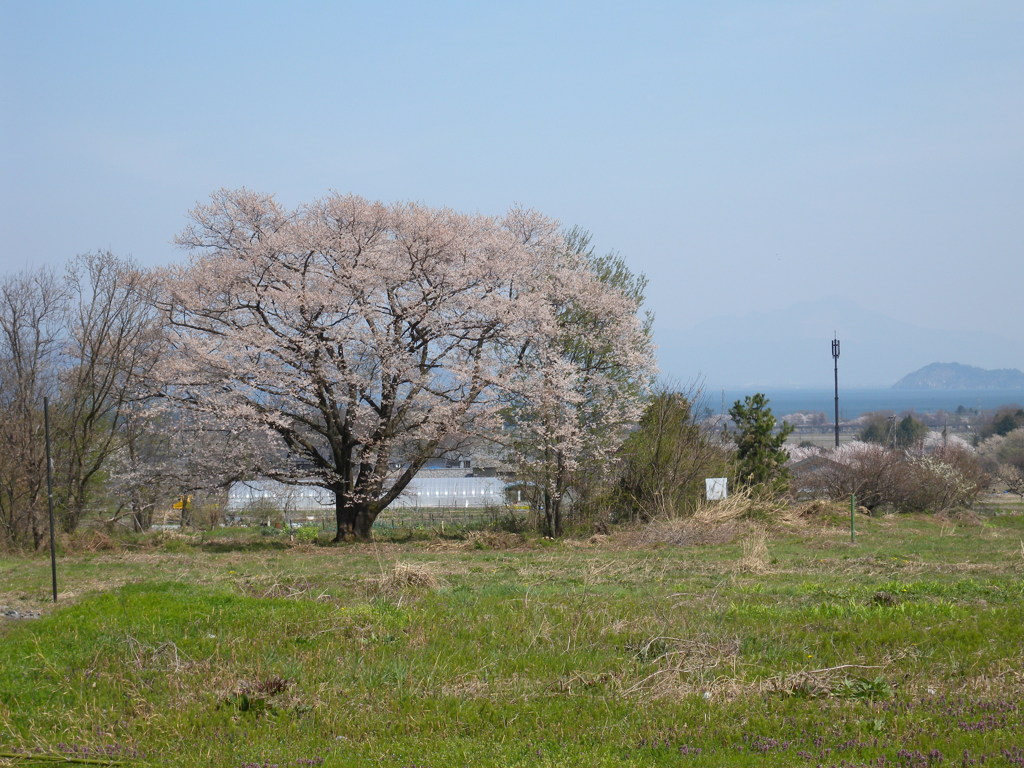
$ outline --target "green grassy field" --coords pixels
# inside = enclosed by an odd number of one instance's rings
[[[650,766],[1024,766],[1024,515],[991,513],[978,520],[860,517],[854,544],[841,516],[763,532],[751,525],[718,532],[699,547],[641,543],[636,532],[578,541],[521,540],[507,534],[330,547],[230,534],[199,543],[168,536],[162,545],[65,556],[60,564],[61,602],[49,607],[49,565],[45,557],[0,557],[0,605],[43,612],[41,619],[0,620],[0,765],[41,765],[70,759],[105,764],[189,766]]]

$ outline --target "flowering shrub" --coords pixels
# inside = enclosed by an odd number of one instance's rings
[[[986,439],[978,448],[978,453],[985,469],[1009,490],[1024,497],[1024,426],[1003,435],[997,434]]]
[[[806,446],[802,445],[796,446],[786,444],[783,449],[788,453],[790,463],[794,463],[799,462],[811,457],[827,455],[827,451],[823,448],[818,446]]]
[[[832,452],[822,453],[810,477],[799,477],[801,488],[815,495],[841,499],[856,494],[858,504],[872,510],[888,507],[900,512],[939,512],[967,505],[979,495],[987,481],[976,456],[963,441],[933,444],[929,453],[927,445],[919,456],[900,450],[893,450],[877,444],[856,441],[842,445]]]
[[[948,449],[961,450],[969,452],[973,452],[969,443],[957,435],[947,434],[934,430],[927,433],[922,443],[923,453],[930,453],[942,452]]]
[[[951,462],[944,460],[938,455],[932,455],[906,459],[909,482],[905,483],[903,497],[895,501],[893,505],[902,511],[930,511],[937,512],[965,506],[975,499],[980,492],[982,487],[978,479],[970,477]]]

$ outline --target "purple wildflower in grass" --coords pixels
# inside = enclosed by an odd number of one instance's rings
[[[751,749],[757,752],[766,753],[774,751],[782,751],[787,749],[791,746],[792,742],[769,737],[764,737],[756,736],[751,739]]]
[[[1024,748],[1020,747],[1012,747],[1000,751],[1001,756],[1011,765],[1020,766],[1024,766]]]

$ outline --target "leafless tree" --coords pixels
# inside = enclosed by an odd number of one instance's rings
[[[17,545],[39,545],[45,535],[45,471],[42,404],[45,396],[51,400],[52,459],[57,517],[65,530],[74,531],[90,501],[101,490],[99,481],[112,456],[125,445],[127,416],[140,374],[153,359],[160,337],[151,300],[152,278],[131,263],[105,252],[76,257],[61,275],[45,269],[7,277],[0,281],[0,527],[2,539]]]
[[[115,452],[128,448],[130,405],[138,395],[136,383],[152,364],[159,349],[160,337],[156,314],[152,308],[152,276],[108,252],[80,256],[70,263],[66,276],[68,301],[64,366],[61,372],[60,407],[62,440],[59,470],[62,503],[62,524],[67,531],[76,529],[96,489],[96,478]]]
[[[45,454],[43,434],[43,397],[54,397],[58,391],[57,374],[67,296],[63,284],[48,269],[5,277],[0,282],[0,540],[12,545],[40,547],[47,532]]]

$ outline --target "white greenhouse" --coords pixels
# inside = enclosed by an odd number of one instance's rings
[[[505,503],[506,482],[498,477],[475,477],[427,476],[424,472],[411,481],[402,494],[387,509],[500,507]],[[327,515],[334,512],[334,494],[324,488],[308,485],[288,485],[267,479],[234,483],[229,489],[226,511],[234,515],[250,513],[258,510]]]

